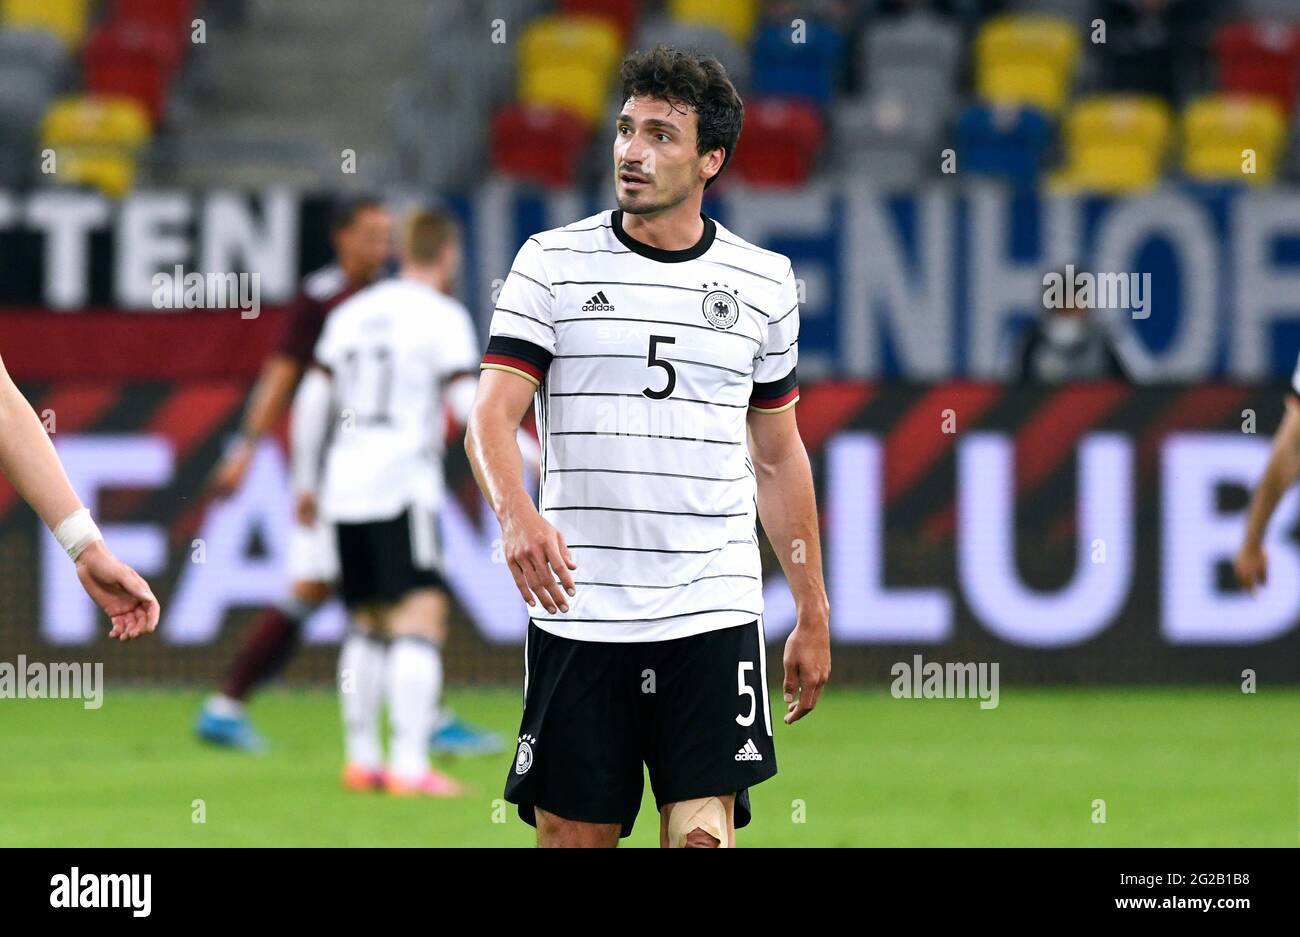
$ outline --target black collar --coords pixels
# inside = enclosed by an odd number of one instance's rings
[[[617,239],[630,250],[640,255],[659,262],[674,263],[692,260],[702,256],[712,245],[716,235],[716,226],[713,220],[702,212],[701,217],[704,223],[704,231],[699,241],[693,246],[679,250],[666,250],[646,244],[627,234],[622,227],[623,210],[614,210],[611,221],[612,229]]]

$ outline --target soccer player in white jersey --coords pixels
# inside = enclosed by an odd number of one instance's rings
[[[747,789],[777,772],[767,691],[758,515],[790,582],[799,617],[784,653],[787,724],[811,712],[830,673],[829,606],[822,577],[815,497],[809,463],[795,420],[798,315],[795,279],[788,258],[751,245],[701,213],[703,190],[721,172],[737,146],[744,106],[717,60],[662,47],[628,56],[621,68],[623,106],[613,124],[617,209],[528,238],[499,294],[466,444],[477,481],[501,523],[507,562],[531,612],[525,650],[524,713],[504,795],[537,830],[541,846],[614,846],[631,831],[642,796],[643,764],[647,766],[660,815],[661,846],[726,847],[751,817]],[[542,449],[539,512],[524,489],[514,431],[535,395]]]
[[[407,220],[401,245],[402,267],[398,278],[365,288],[333,311],[316,346],[314,363],[295,400],[293,426],[294,482],[302,521],[318,511],[336,530],[340,572],[340,592],[355,624],[340,653],[339,672],[345,739],[344,785],[353,789],[386,788],[390,793],[453,796],[461,786],[429,765],[426,746],[436,718],[442,680],[441,643],[444,637],[447,600],[436,514],[444,496],[441,466],[444,406],[465,422],[477,382],[478,344],[467,310],[435,288],[448,219],[419,210]],[[392,729],[386,770],[378,720],[385,700]]]
[[[91,599],[110,617],[110,638],[126,641],[155,631],[160,616],[159,604],[145,580],[111,554],[93,520],[72,487],[44,427],[0,360],[0,474],[4,475],[49,528],[74,563],[79,580]]]
[[[1272,452],[1264,474],[1253,494],[1242,544],[1233,564],[1240,585],[1252,591],[1267,582],[1267,555],[1263,544],[1269,521],[1283,495],[1300,477],[1300,360],[1292,376],[1292,385],[1286,396],[1285,411],[1282,422],[1274,436]]]

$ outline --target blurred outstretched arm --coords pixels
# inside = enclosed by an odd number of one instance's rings
[[[1233,564],[1240,584],[1253,592],[1256,586],[1267,581],[1267,557],[1263,547],[1263,540],[1269,522],[1279,501],[1286,491],[1300,476],[1300,403],[1294,396],[1288,395],[1285,416],[1274,437],[1272,453],[1264,473],[1252,496],[1243,544]]]
[[[0,470],[60,541],[76,563],[78,576],[88,594],[109,616],[112,626],[110,636],[126,641],[155,630],[159,619],[160,608],[146,581],[109,552],[83,504],[71,486],[56,451],[37,416],[0,361]]]

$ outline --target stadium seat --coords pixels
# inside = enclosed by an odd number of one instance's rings
[[[928,110],[943,115],[950,111],[954,95],[956,75],[961,55],[960,35],[957,26],[948,19],[922,12],[880,22],[871,28],[863,45],[863,60],[860,65],[869,93],[908,98],[913,113]]]
[[[757,94],[805,98],[825,110],[834,96],[842,59],[844,40],[836,30],[825,24],[808,21],[802,43],[793,42],[789,24],[770,24],[760,29],[754,43],[752,59],[753,89]]]
[[[0,185],[11,187],[25,186],[34,177],[37,155],[35,149],[37,127],[55,92],[53,87],[41,73],[24,65],[0,60],[0,88],[4,89],[0,97]]]
[[[121,95],[133,98],[143,104],[155,124],[163,118],[172,74],[178,59],[176,34],[170,27],[137,20],[110,20],[102,23],[92,31],[83,53],[85,85],[89,92],[104,96]]]
[[[1065,122],[1066,166],[1053,180],[1054,187],[1110,193],[1136,192],[1151,188],[1160,181],[1172,131],[1172,115],[1163,99],[1142,95],[1100,95],[1082,101],[1071,110]]]
[[[688,23],[712,26],[724,32],[737,44],[747,45],[757,20],[758,10],[757,0],[683,0],[670,0],[668,7],[669,13],[673,18]]]
[[[111,20],[122,21],[149,22],[160,27],[172,36],[183,36],[189,31],[194,11],[194,0],[113,0]]]
[[[1024,186],[1032,186],[1039,177],[1052,136],[1050,121],[1043,112],[1034,108],[976,104],[968,107],[959,115],[956,131],[956,147],[959,172],[993,177]]]
[[[746,103],[745,127],[733,161],[736,174],[751,184],[783,187],[794,186],[807,182],[824,134],[822,118],[814,106],[798,100],[755,98]]]
[[[58,168],[54,178],[61,183],[94,185],[112,197],[119,197],[131,188],[134,179],[137,157],[151,134],[148,114],[140,103],[129,97],[74,96],[59,100],[50,108],[41,124],[41,145],[55,150]]]
[[[630,40],[636,28],[642,7],[642,0],[560,0],[559,10],[562,14],[570,16],[585,16],[603,18],[615,25],[624,44]]]
[[[0,21],[11,28],[43,30],[57,36],[68,48],[75,49],[81,45],[88,27],[90,0],[0,0]]]
[[[744,92],[750,84],[749,57],[745,50],[726,33],[711,25],[703,23],[692,23],[658,17],[647,17],[642,23],[635,38],[634,48],[647,49],[660,42],[679,49],[694,49],[714,56],[723,64],[735,85]]]
[[[1222,90],[1227,93],[1260,95],[1273,98],[1286,113],[1291,113],[1295,106],[1300,85],[1300,25],[1271,21],[1241,22],[1223,27],[1215,36],[1214,47]]]
[[[501,109],[493,118],[490,132],[492,165],[495,170],[504,174],[554,187],[572,186],[580,159],[590,139],[588,127],[567,110],[512,104]]]
[[[606,109],[606,93],[622,49],[618,31],[609,21],[595,17],[568,17],[553,16],[538,18],[528,26],[520,42],[519,59],[519,98],[524,104],[568,108],[590,125],[601,119]]]
[[[26,29],[0,29],[0,62],[7,66],[30,70],[44,77],[53,88],[61,90],[70,76],[69,67],[71,59],[66,48],[57,36],[45,31]]]
[[[1080,41],[1076,29],[1068,21],[1048,16],[1026,15],[1006,15],[990,19],[980,31],[976,41],[976,91],[983,99],[994,104],[1035,106],[1053,114],[1059,112],[1066,102],[1080,54]]]
[[[908,97],[882,93],[869,95],[863,99],[847,99],[834,107],[833,116],[835,146],[834,155],[838,172],[850,184],[858,184],[864,177],[880,188],[892,189],[913,186],[937,167],[937,156],[942,147],[938,143],[941,122],[935,110]]]
[[[1192,102],[1184,111],[1182,122],[1183,167],[1189,177],[1202,181],[1265,184],[1273,179],[1286,133],[1285,120],[1275,104],[1268,99],[1209,95]],[[1246,150],[1254,150],[1257,171],[1252,174],[1243,171]]]

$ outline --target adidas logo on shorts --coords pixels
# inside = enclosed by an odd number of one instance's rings
[[[610,312],[615,311],[615,307],[608,299],[602,290],[589,299],[586,304],[582,307],[582,312]]]
[[[735,760],[739,762],[744,761],[762,761],[762,755],[757,749],[752,739],[748,739],[735,756]]]

